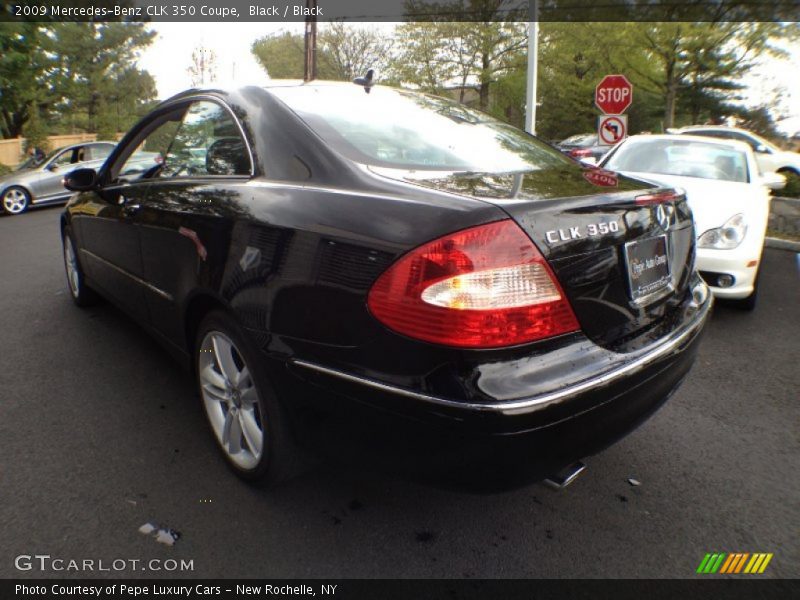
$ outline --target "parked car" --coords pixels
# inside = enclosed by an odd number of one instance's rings
[[[13,215],[20,214],[33,205],[41,205],[65,202],[71,193],[63,185],[64,176],[70,170],[77,167],[98,168],[114,148],[115,143],[102,141],[76,144],[60,148],[50,153],[43,161],[37,162],[31,158],[24,162],[13,172],[0,178],[0,202],[5,213]]]
[[[75,192],[62,217],[63,247],[70,294],[80,307],[103,295],[137,319],[194,372],[203,409],[219,448],[233,470],[243,478],[276,481],[292,470],[297,447],[319,447],[323,436],[347,442],[365,437],[424,466],[441,461],[476,481],[518,471],[544,476],[604,448],[637,426],[672,394],[690,369],[711,302],[706,286],[693,269],[694,239],[690,212],[683,196],[671,189],[628,178],[602,179],[529,134],[447,99],[385,87],[316,82],[304,85],[275,82],[269,87],[184,92],[161,104],[127,134],[100,170],[80,169],[68,175],[67,186]],[[135,150],[157,147],[165,158],[157,170],[121,178]],[[659,223],[657,207],[669,206],[672,221]],[[204,147],[203,170],[191,160]]]
[[[754,153],[750,146],[741,142],[692,136],[650,135],[630,137],[601,162],[601,167],[625,174],[684,189],[694,217],[697,235],[697,268],[716,296],[733,300],[743,308],[754,309],[757,300],[758,276],[770,205],[770,188],[779,189],[786,183],[782,176],[771,172],[764,174],[760,172]]]
[[[669,131],[677,134],[710,137],[743,142],[750,146],[755,154],[761,172],[777,172],[790,177],[800,177],[800,153],[784,151],[761,137],[749,131],[737,128],[721,126],[695,125]]]
[[[610,150],[610,146],[602,145],[598,145],[598,138],[597,134],[578,134],[565,139],[557,144],[558,148],[568,155],[579,160],[584,160],[588,158],[598,161]]]
[[[99,168],[117,145],[113,142],[99,141],[76,144],[60,148],[52,152],[40,162],[30,159],[21,164],[15,171],[0,178],[0,205],[6,214],[17,215],[25,211],[32,206],[49,205],[65,202],[72,193],[63,186],[64,176],[74,168]],[[131,168],[145,169],[155,165],[160,158],[152,154],[139,154],[131,164]]]

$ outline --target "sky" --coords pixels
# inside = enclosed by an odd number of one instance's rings
[[[176,93],[192,87],[188,69],[192,61],[191,56],[194,49],[201,45],[215,52],[217,65],[217,85],[229,87],[264,83],[269,79],[249,50],[254,40],[281,30],[303,33],[303,23],[246,22],[230,23],[163,23],[150,24],[157,36],[152,45],[141,54],[140,65],[155,77],[160,99],[164,99]],[[778,112],[789,117],[778,122],[779,129],[789,135],[800,132],[800,78],[796,75],[800,61],[800,42],[787,47],[791,57],[787,60],[765,59],[761,67],[755,69],[742,82],[748,87],[743,93],[748,104],[756,105],[767,102],[777,88],[783,93]],[[394,27],[393,23],[365,24],[361,26],[377,27],[388,32]],[[539,94],[547,93],[540,87]]]

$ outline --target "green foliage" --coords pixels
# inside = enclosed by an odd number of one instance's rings
[[[114,133],[129,128],[156,95],[155,83],[150,74],[135,67],[139,50],[151,43],[154,34],[138,23],[1,23],[0,32],[0,136],[15,137],[24,133],[36,136],[74,131],[96,132],[107,138],[113,138]]]
[[[258,39],[252,44],[251,51],[257,61],[267,72],[270,78],[277,79],[302,79],[304,72],[304,39],[302,35],[285,32],[281,32]]]
[[[333,22],[321,27],[317,39],[317,79],[350,81],[356,77],[365,74],[368,69],[373,68],[380,74],[388,70],[392,41],[365,27],[346,25],[340,22]],[[302,79],[304,75],[304,39],[303,35],[287,32],[280,32],[259,39],[252,44],[251,51],[258,62],[272,79]]]
[[[8,166],[1,163],[0,164],[0,176],[2,176],[12,172],[12,168]]]

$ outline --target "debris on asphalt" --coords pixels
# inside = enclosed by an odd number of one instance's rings
[[[641,484],[641,482],[633,478],[629,478],[628,481],[629,484],[633,486],[640,486]]]
[[[139,528],[139,532],[143,534],[148,535],[153,532],[156,528],[156,527],[149,523],[146,523]]]
[[[141,526],[138,531],[141,533],[155,538],[156,542],[164,544],[172,547],[181,536],[180,532],[174,530],[166,527],[160,527],[148,522]]]
[[[180,533],[175,531],[171,529],[159,529],[156,538],[157,543],[162,543],[169,546],[173,546],[176,541],[180,538]]]

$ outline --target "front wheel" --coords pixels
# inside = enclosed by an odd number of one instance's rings
[[[26,211],[30,204],[31,198],[29,192],[21,187],[13,186],[4,191],[2,198],[2,209],[8,214],[13,215],[17,215]]]
[[[198,387],[204,411],[219,448],[231,468],[243,479],[271,484],[284,480],[295,474],[298,456],[289,432],[288,423],[277,397],[259,361],[258,353],[235,320],[226,313],[214,310],[205,318],[200,326],[195,347],[195,363]]]

